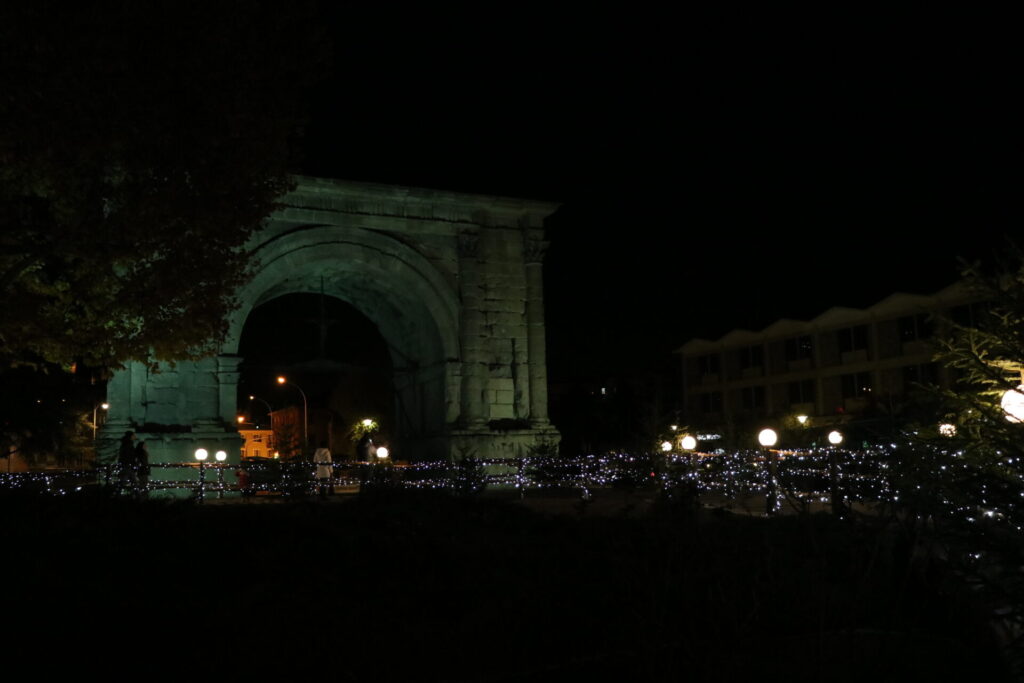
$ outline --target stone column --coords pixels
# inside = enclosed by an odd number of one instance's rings
[[[528,351],[528,343],[527,350],[523,348],[522,340],[514,337],[511,340],[511,357],[512,355],[511,369],[514,391],[514,414],[516,418],[525,419],[530,418],[530,371],[529,356],[523,353]],[[526,362],[523,362],[523,355],[526,355]]]
[[[239,376],[238,367],[242,360],[241,356],[227,355],[218,355],[217,360],[217,369],[219,409],[218,413],[225,425],[235,425],[237,408],[237,388]]]
[[[483,429],[489,418],[489,404],[487,400],[487,376],[483,304],[484,300],[484,286],[480,261],[480,242],[478,232],[468,231],[459,234],[458,241],[461,310],[460,315],[460,335],[462,370],[461,405],[461,420],[468,429]]]
[[[526,306],[529,373],[530,417],[531,425],[537,428],[545,428],[549,426],[546,362],[546,342],[544,322],[542,262],[549,243],[539,239],[527,239],[524,252],[526,273],[527,297]]]

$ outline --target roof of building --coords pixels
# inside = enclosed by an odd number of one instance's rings
[[[925,295],[897,292],[887,296],[871,306],[862,309],[839,306],[831,307],[812,319],[804,321],[788,318],[781,318],[759,331],[740,329],[731,330],[716,340],[694,338],[676,349],[676,353],[689,355],[807,334],[823,330],[840,328],[859,324],[873,320],[881,320],[927,312],[967,302],[972,299],[963,282],[958,281],[930,295]]]

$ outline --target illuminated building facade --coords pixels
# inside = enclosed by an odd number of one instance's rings
[[[959,282],[929,296],[896,293],[865,309],[833,307],[810,321],[780,319],[760,331],[733,330],[716,341],[692,339],[677,350],[682,364],[682,419],[693,428],[706,428],[751,425],[760,420],[807,415],[810,423],[843,421],[874,413],[882,406],[889,408],[906,398],[918,384],[949,385],[949,372],[933,362],[932,336],[944,325],[943,316],[969,325],[977,315],[977,305]]]

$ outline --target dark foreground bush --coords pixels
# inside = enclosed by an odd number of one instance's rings
[[[0,534],[10,560],[5,614],[11,653],[58,653],[81,668],[143,671],[301,676],[326,668],[340,679],[532,680],[579,674],[635,680],[743,680],[785,677],[794,680],[894,680],[913,675],[934,679],[1006,680],[1001,661],[969,597],[917,562],[897,528],[842,524],[826,516],[767,520],[695,514],[690,506],[664,505],[647,519],[550,517],[486,498],[460,498],[426,492],[381,491],[336,504],[210,506],[145,504],[107,498],[1,500],[6,523]]]

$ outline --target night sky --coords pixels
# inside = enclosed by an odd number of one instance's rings
[[[1018,76],[1010,68],[1017,60],[999,17],[919,16],[663,16],[620,8],[527,14],[514,5],[497,10],[410,11],[355,3],[324,10],[334,52],[332,73],[311,100],[310,120],[296,170],[313,175],[554,200],[564,204],[549,224],[550,251],[545,265],[550,375],[556,380],[674,367],[670,351],[694,336],[716,338],[736,327],[758,329],[780,317],[810,318],[833,305],[865,307],[894,291],[931,293],[956,279],[958,257],[979,258],[1006,244],[1016,186]]]

